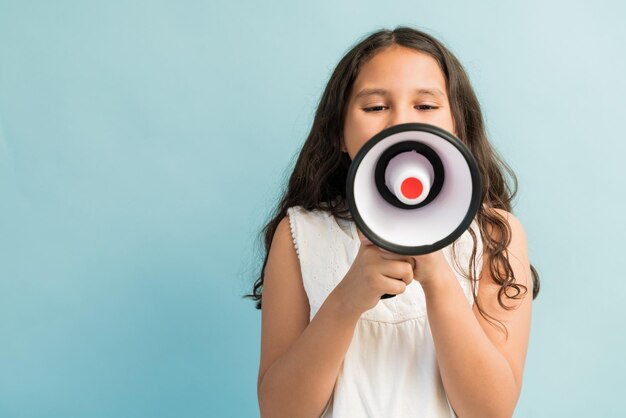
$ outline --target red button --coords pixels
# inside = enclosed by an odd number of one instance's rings
[[[409,177],[404,180],[401,185],[401,191],[404,196],[408,199],[415,199],[421,195],[423,191],[423,186],[421,181],[413,177]]]

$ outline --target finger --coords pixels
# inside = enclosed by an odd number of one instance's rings
[[[412,266],[412,267],[414,274],[415,274],[417,267],[417,261],[415,257],[409,257],[409,261]]]
[[[391,294],[395,295],[400,294],[405,292],[407,285],[403,280],[394,279],[392,278],[384,277],[385,281],[384,286],[384,294]]]
[[[381,258],[387,260],[404,261],[410,264],[415,268],[416,266],[416,261],[414,257],[392,253],[385,251],[381,253]]]
[[[384,264],[381,268],[380,272],[385,276],[393,279],[400,280],[404,282],[408,285],[414,280],[414,270],[412,264],[406,261],[398,260],[394,261],[390,261]]]

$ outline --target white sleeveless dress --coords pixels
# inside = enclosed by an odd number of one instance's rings
[[[357,323],[353,338],[344,358],[332,395],[322,417],[327,418],[406,418],[410,417],[431,418],[456,417],[448,401],[441,379],[436,359],[435,349],[427,317],[424,294],[420,282],[414,281],[403,293],[393,298],[381,300],[375,307],[363,313]],[[313,318],[329,294],[345,275],[356,256],[360,243],[354,222],[339,220],[326,211],[307,211],[298,206],[287,209],[293,240],[299,259],[304,286],[310,305],[310,318]],[[470,304],[474,304],[470,281],[462,275],[469,270],[473,242],[468,230],[461,237],[442,251],[452,268]],[[477,237],[476,278],[480,273],[482,262],[482,243],[478,226],[475,221],[470,225]],[[452,245],[455,249],[457,263],[453,261],[451,250]]]

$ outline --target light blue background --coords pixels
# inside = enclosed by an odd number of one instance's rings
[[[0,417],[257,417],[256,378],[259,358],[260,312],[240,296],[250,291],[261,261],[256,239],[311,124],[318,98],[335,64],[358,38],[379,28],[408,24],[428,31],[443,40],[466,66],[484,109],[491,140],[519,176],[520,192],[515,211],[527,230],[531,260],[541,272],[542,290],[535,304],[524,386],[515,417],[615,417],[621,415],[626,353],[624,293],[625,134],[626,10],[623,2],[524,1],[516,2],[324,1],[320,2],[152,1],[0,1]]]

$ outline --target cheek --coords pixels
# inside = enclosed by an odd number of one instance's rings
[[[446,113],[445,120],[441,122],[445,127],[446,130],[456,135],[455,130],[455,125],[453,117],[450,111]]]
[[[344,136],[346,147],[351,159],[353,159],[362,146],[372,137],[383,129],[372,121],[371,118],[360,117],[357,115],[352,114],[347,115],[346,122],[344,126]]]
[[[454,124],[452,116],[450,112],[443,112],[445,113],[436,114],[438,115],[429,122],[449,132],[454,133]]]

